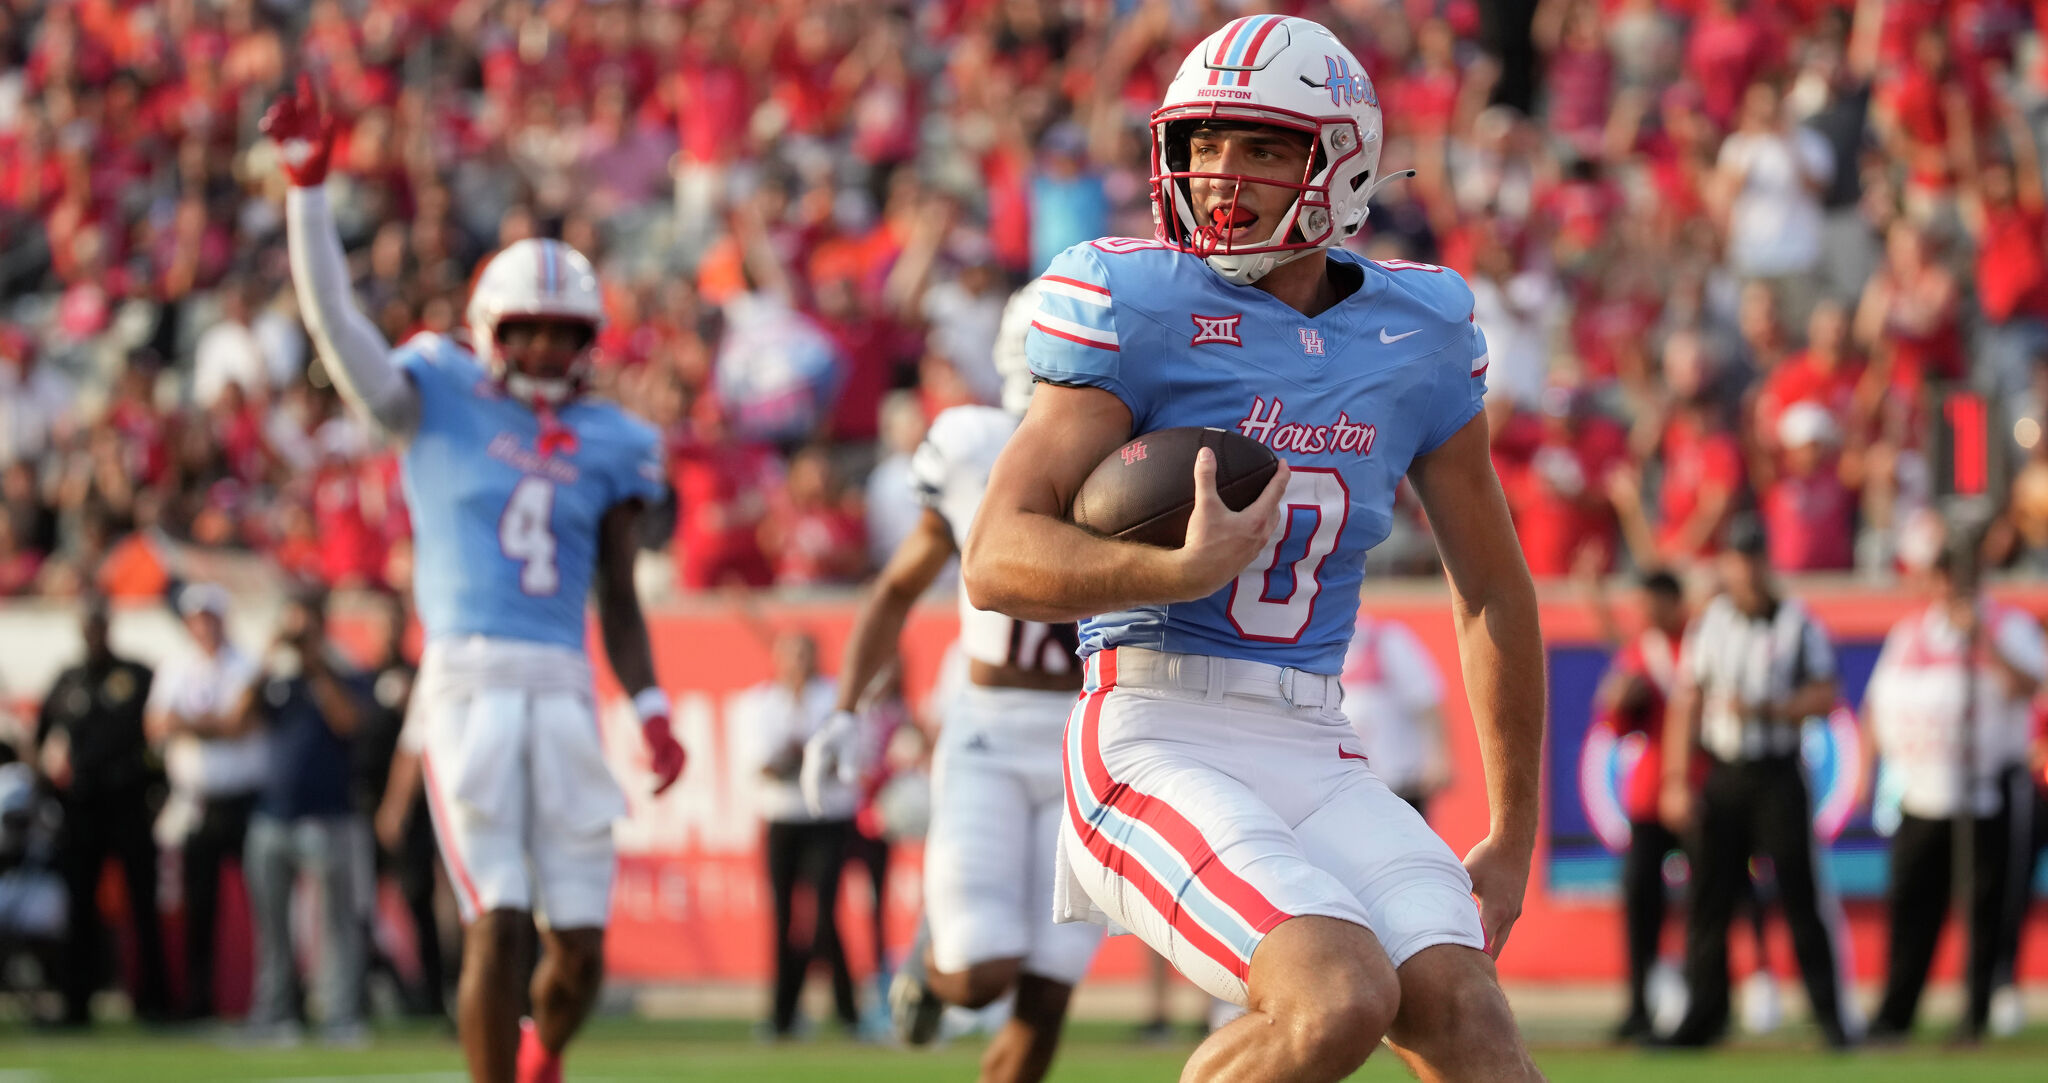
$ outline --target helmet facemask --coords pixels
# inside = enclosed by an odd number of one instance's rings
[[[514,398],[531,403],[557,406],[581,393],[586,384],[596,336],[596,326],[585,320],[552,315],[505,314],[497,319],[491,334],[491,372]]]
[[[604,307],[596,275],[585,257],[560,241],[529,239],[516,242],[481,265],[473,286],[467,313],[473,348],[489,373],[512,397],[537,406],[558,406],[583,392],[597,335],[604,321]],[[565,327],[576,340],[568,363],[535,368],[535,351],[560,353],[565,343],[550,341]],[[520,328],[510,351],[502,348],[507,329]]]

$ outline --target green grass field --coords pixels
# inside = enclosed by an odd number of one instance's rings
[[[383,1030],[367,1050],[335,1050],[311,1043],[293,1050],[237,1050],[207,1036],[167,1034],[114,1025],[86,1034],[45,1035],[11,1025],[0,1027],[0,1083],[247,1081],[310,1083],[363,1079],[400,1083],[462,1083],[459,1055],[451,1040],[438,1031]],[[829,1039],[774,1047],[753,1040],[745,1023],[657,1022],[598,1020],[571,1052],[569,1079],[579,1083],[646,1081],[720,1081],[724,1083],[950,1083],[974,1079],[980,1042],[961,1041],[934,1052],[900,1050]],[[1690,1081],[1754,1079],[1769,1083],[1939,1081],[1948,1083],[2039,1083],[2048,1077],[2048,1030],[2037,1028],[2022,1037],[1969,1051],[1948,1051],[1932,1040],[1907,1047],[1830,1056],[1813,1050],[1803,1033],[1704,1054],[1656,1053],[1538,1035],[1537,1060],[1554,1081]],[[1122,1024],[1079,1024],[1051,1078],[1062,1083],[1172,1083],[1193,1042],[1139,1045]],[[1410,1078],[1395,1059],[1383,1051],[1356,1079],[1389,1081]]]

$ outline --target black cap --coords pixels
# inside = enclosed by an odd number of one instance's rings
[[[1729,521],[1724,536],[1723,551],[1754,557],[1764,556],[1767,552],[1767,536],[1761,520],[1753,514],[1736,515]]]

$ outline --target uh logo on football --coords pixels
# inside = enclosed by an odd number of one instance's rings
[[[1376,438],[1376,425],[1353,421],[1346,412],[1340,411],[1335,421],[1328,424],[1282,422],[1283,402],[1276,396],[1269,405],[1263,397],[1255,395],[1251,408],[1238,425],[1240,433],[1264,444],[1274,451],[1304,454],[1355,454],[1361,457],[1369,456]]]

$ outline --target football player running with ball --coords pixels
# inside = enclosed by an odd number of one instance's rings
[[[1087,686],[1067,725],[1056,917],[1129,928],[1205,990],[1249,1009],[1197,1048],[1182,1079],[1302,1082],[1345,1078],[1385,1039],[1425,1081],[1541,1079],[1518,1034],[1493,966],[1521,909],[1537,828],[1545,670],[1534,593],[1490,459],[1482,401],[1487,354],[1463,279],[1438,266],[1367,261],[1337,247],[1362,227],[1379,174],[1381,110],[1358,60],[1320,24],[1262,14],[1231,21],[1186,59],[1151,121],[1156,240],[1105,239],[1072,247],[1048,268],[1026,352],[1041,386],[997,463],[965,549],[963,577],[972,604],[1034,621],[1080,620]],[[1353,628],[1365,553],[1388,534],[1396,486],[1406,476],[1424,503],[1442,556],[1490,800],[1490,832],[1462,861],[1369,768],[1341,708],[1338,676]],[[1234,513],[1217,496],[1214,452],[1201,451],[1192,470],[1196,502],[1180,549],[1096,537],[1062,519],[1081,483],[1105,456],[1136,434],[1193,424],[1235,429],[1288,458],[1256,501]]]
[[[1026,622],[972,607],[961,595],[961,648],[969,659],[968,684],[946,708],[934,758],[932,818],[924,855],[925,927],[891,987],[891,1010],[898,1035],[911,1045],[932,1040],[946,1004],[978,1009],[1015,990],[1014,1012],[985,1052],[979,1078],[985,1083],[1031,1083],[1044,1078],[1057,1047],[1071,993],[1092,962],[1105,930],[1095,926],[1051,923],[1055,842],[1064,812],[1060,736],[1081,681],[1074,624]],[[1003,407],[957,406],[939,414],[912,460],[912,478],[924,507],[918,526],[895,551],[857,616],[841,668],[839,712],[807,747],[802,780],[808,798],[831,773],[847,777],[860,770],[861,729],[853,714],[859,696],[892,659],[909,610],[963,544],[998,454],[1029,402],[1034,383],[1023,355],[1023,339],[1039,299],[1036,284],[1019,291],[1005,308],[996,345],[996,365],[1004,379]]]
[[[604,651],[622,686],[633,693],[659,794],[679,776],[686,757],[673,737],[632,575],[637,517],[665,486],[657,433],[613,405],[580,397],[583,371],[603,314],[597,280],[586,258],[557,240],[520,240],[490,258],[477,275],[467,309],[470,343],[424,333],[394,352],[354,304],[343,251],[322,189],[335,131],[305,79],[263,118],[292,186],[287,197],[288,245],[300,308],[321,358],[353,410],[402,447],[403,479],[416,535],[415,595],[428,643],[392,786],[407,795],[422,771],[439,842],[467,929],[456,1019],[472,1078],[480,1083],[560,1080],[561,1054],[598,997],[614,866],[612,823],[627,810],[623,795],[605,765],[585,644],[585,602],[594,577]],[[528,989],[523,935],[537,918],[542,954]],[[520,1007],[530,993],[534,1017],[521,1024]]]

